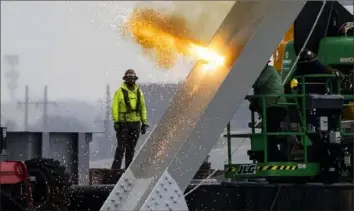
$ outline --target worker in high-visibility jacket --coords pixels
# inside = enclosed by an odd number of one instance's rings
[[[117,141],[117,145],[115,154],[114,159],[112,165],[112,169],[121,169],[122,162],[124,153],[125,153],[125,168],[126,170],[134,158],[135,148],[141,132],[141,134],[145,134],[148,128],[148,124],[147,111],[145,103],[144,94],[136,83],[138,79],[134,70],[128,69],[125,73],[123,78],[124,82],[121,86],[115,93],[114,98],[112,104],[112,116],[114,124],[114,128],[116,132]]]
[[[272,96],[265,97],[264,106],[261,98],[255,98],[249,99],[250,103],[249,109],[254,112],[258,112],[261,116],[265,115],[266,123],[266,128],[264,128],[268,133],[272,133],[279,132],[281,126],[281,122],[283,122],[287,114],[286,101],[284,97],[284,87],[281,78],[279,74],[273,66],[267,64],[262,71],[261,74],[253,86],[254,91],[254,95],[274,95]],[[268,161],[280,161],[282,157],[281,153],[277,145],[278,141],[276,136],[268,136]],[[266,107],[266,114],[262,114],[262,106]]]

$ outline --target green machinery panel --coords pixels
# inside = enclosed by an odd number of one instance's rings
[[[354,38],[351,36],[345,36],[341,37],[328,37],[321,39],[320,46],[318,54],[318,59],[325,65],[347,65],[345,64],[352,65],[354,62]],[[294,49],[294,41],[289,41],[285,47],[283,60],[282,65],[282,79],[284,80],[286,76],[293,66],[296,59],[296,53]]]
[[[294,64],[294,63],[296,59],[296,53],[294,49],[294,43],[293,41],[289,41],[286,45],[285,47],[283,60],[282,65],[282,69],[281,73],[282,75],[282,79],[283,81],[291,69]],[[294,68],[296,68],[295,66]]]
[[[343,65],[347,64],[352,65],[354,62],[354,57],[353,59],[354,52],[353,47],[354,49],[354,41],[353,37],[328,37],[323,39],[322,38],[320,45],[320,50],[318,54],[318,57],[320,61],[326,65]]]
[[[296,177],[313,177],[319,174],[320,168],[319,164],[315,163],[308,163],[286,162],[271,162],[267,163],[261,163],[237,164],[225,165],[225,176],[228,178],[235,178],[233,179],[241,178],[264,177],[277,177],[281,176]]]

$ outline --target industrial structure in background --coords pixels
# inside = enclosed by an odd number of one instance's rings
[[[5,62],[4,61],[5,70],[6,68],[5,76],[8,80],[7,86],[8,88],[11,100],[13,100],[16,98],[15,93],[18,87],[18,80],[20,76],[19,72],[17,68],[18,68],[20,62],[19,60],[19,56],[17,55],[4,55],[3,58]]]
[[[233,57],[237,62],[222,71],[218,69],[218,76],[210,75],[202,78],[198,73],[198,68],[194,69],[181,86],[162,119],[126,171],[106,170],[99,185],[88,185],[88,165],[85,154],[93,133],[52,133],[8,132],[5,127],[0,130],[0,160],[1,210],[123,210],[342,210],[349,211],[354,209],[353,171],[354,111],[352,102],[354,94],[353,27],[353,17],[338,1],[286,1],[266,0],[261,1],[237,1],[228,13],[216,34],[222,36],[230,54],[241,47],[240,53]],[[277,57],[275,62],[277,69],[284,75],[285,98],[292,98],[287,103],[291,115],[284,121],[279,133],[273,134],[264,131],[267,115],[263,104],[261,124],[256,124],[254,113],[250,118],[252,134],[241,134],[251,139],[251,149],[248,153],[253,163],[234,164],[230,158],[233,153],[229,144],[228,153],[229,159],[223,176],[214,177],[214,171],[204,179],[212,179],[213,183],[203,184],[192,179],[237,109],[269,58],[274,48],[281,40],[292,22],[294,31],[282,41],[277,55],[282,55],[281,67]],[[342,71],[344,77],[340,80],[335,74],[294,76],[300,52],[305,48],[317,53],[321,62]],[[268,140],[272,136],[286,140],[286,159],[274,162],[269,161],[267,152]],[[312,94],[307,92],[307,88],[312,85],[304,79],[313,77],[321,78],[326,82],[317,84],[326,88],[326,94]],[[229,142],[240,134],[232,134],[229,128],[225,136]],[[190,98],[190,89],[196,85],[200,86]],[[259,97],[265,100],[270,96],[253,96],[248,97]],[[60,152],[58,156],[53,152],[53,148]],[[109,105],[110,96],[106,98],[106,105]],[[315,117],[313,122],[308,122],[309,117]],[[234,83],[241,77],[243,83]],[[239,42],[234,46],[232,37]],[[67,155],[68,161],[59,158]],[[107,85],[107,97],[111,93]],[[264,130],[258,134],[257,127]],[[177,128],[171,132],[171,127]]]
[[[43,132],[47,132],[48,131],[47,127],[48,125],[47,121],[48,117],[48,105],[52,105],[56,106],[57,104],[53,101],[49,101],[48,98],[48,88],[47,84],[44,88],[44,92],[43,101],[30,101],[29,91],[29,87],[27,84],[25,87],[25,94],[24,101],[17,101],[18,108],[20,108],[24,107],[24,129],[25,131],[29,131],[29,122],[28,124],[29,118],[29,107],[30,105],[34,105],[35,107],[40,109],[42,105],[43,110],[43,114],[42,121],[43,121],[42,128]]]

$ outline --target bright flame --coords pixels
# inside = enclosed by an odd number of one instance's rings
[[[190,54],[199,60],[204,61],[205,63],[203,66],[205,70],[214,70],[224,65],[225,61],[225,58],[216,52],[211,50],[206,47],[201,46],[194,44],[190,44],[189,47]]]
[[[210,70],[215,69],[225,64],[225,58],[217,52],[206,47],[198,43],[193,37],[186,26],[185,20],[179,17],[171,15],[169,16],[165,16],[152,9],[135,9],[130,19],[126,22],[125,29],[136,42],[150,54],[158,65],[168,69],[172,68],[176,63],[178,53],[191,58],[203,62],[203,68],[206,70]]]

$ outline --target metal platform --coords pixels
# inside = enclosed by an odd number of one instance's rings
[[[230,182],[230,183],[203,185],[187,196],[186,201],[190,211],[203,211],[216,210],[225,211],[236,210],[241,211],[245,210],[252,211],[263,211],[267,210],[280,211],[288,210],[291,211],[297,210],[316,211],[350,211],[354,210],[354,188],[353,184],[344,184],[326,185],[318,184],[296,185],[273,185],[265,183],[236,183]],[[102,185],[98,186],[73,186],[72,191],[72,203],[69,209],[73,211],[86,210],[96,211],[99,210],[104,201],[113,188],[113,185]],[[187,188],[186,193],[195,186],[192,185]]]

